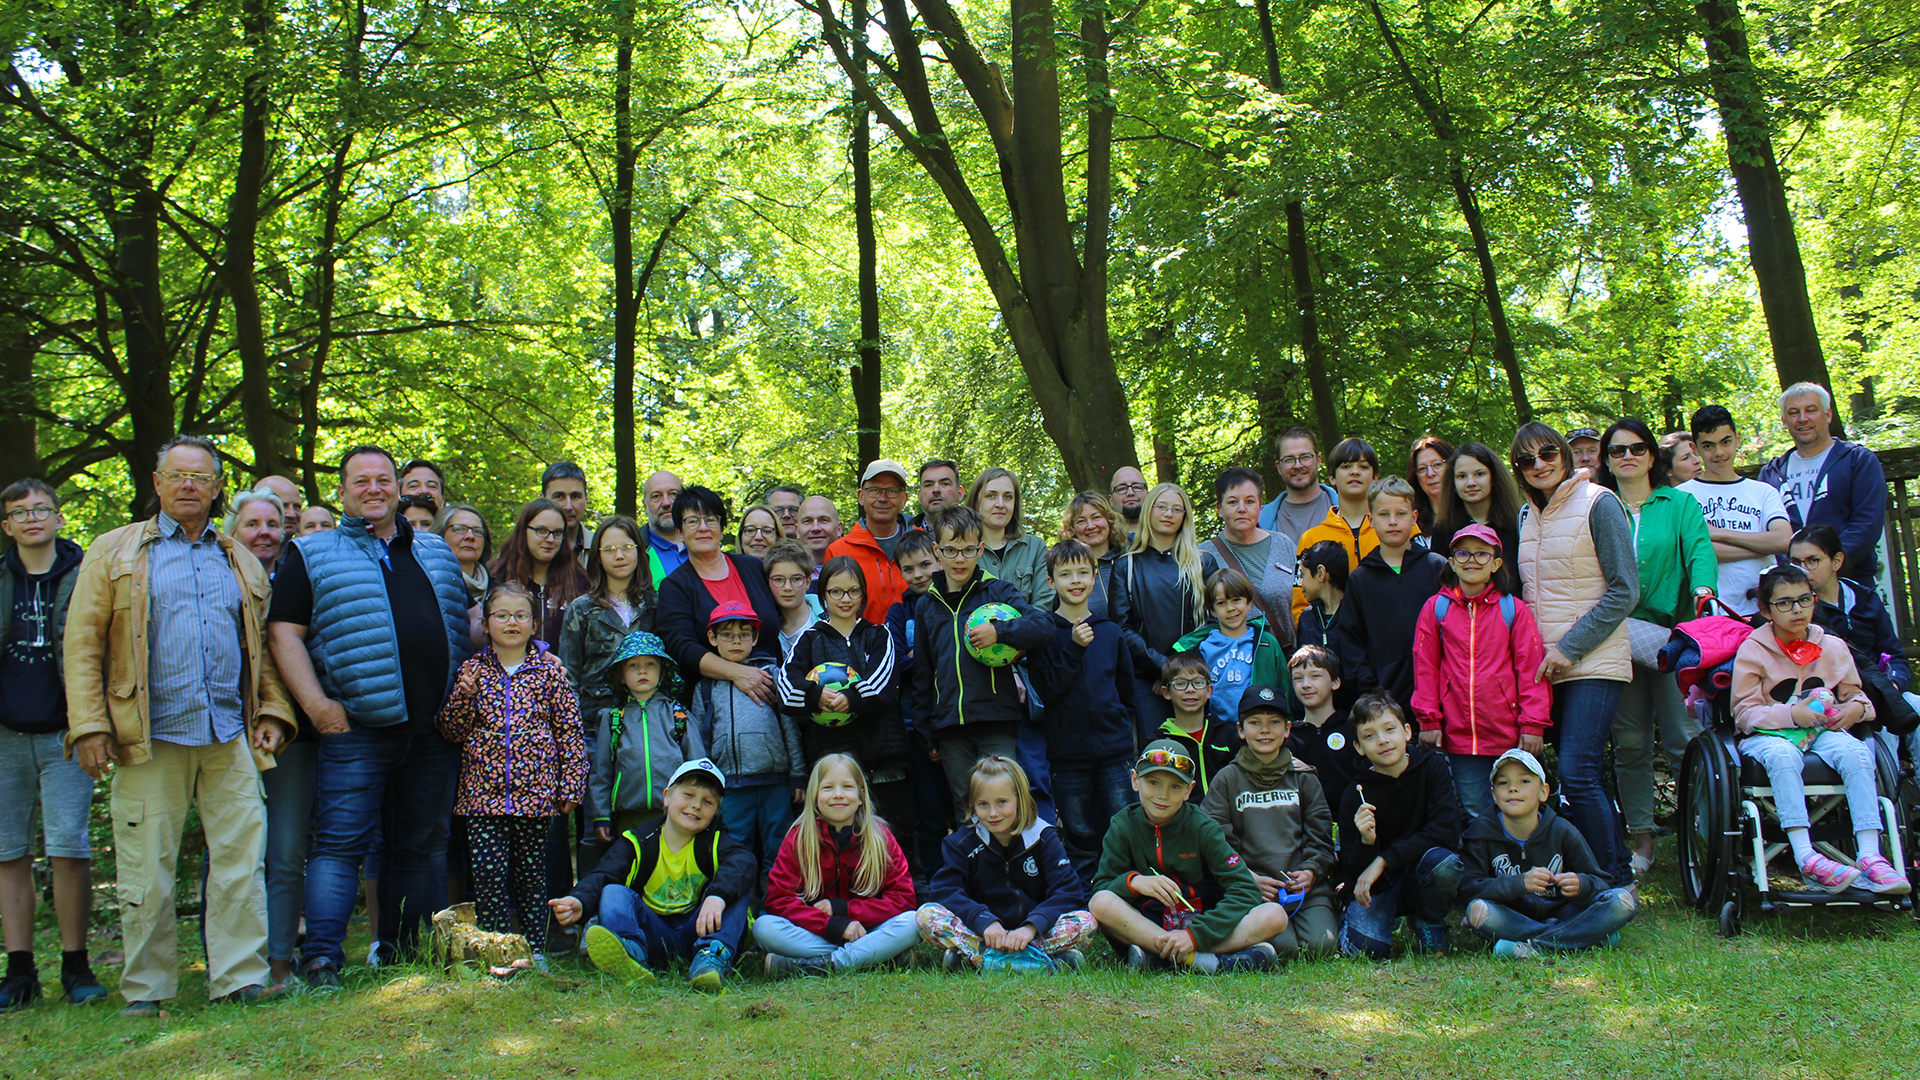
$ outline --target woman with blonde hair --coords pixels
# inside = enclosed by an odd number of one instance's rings
[[[1170,702],[1152,691],[1160,670],[1176,642],[1205,622],[1205,581],[1216,571],[1217,562],[1211,552],[1201,550],[1196,538],[1191,499],[1180,485],[1163,482],[1149,491],[1143,504],[1141,526],[1130,548],[1114,568],[1112,604],[1132,652],[1136,677],[1136,722],[1143,731],[1152,730],[1172,715]]]
[[[1096,583],[1087,603],[1091,614],[1119,622],[1110,603],[1114,571],[1126,545],[1126,534],[1123,522],[1105,495],[1089,490],[1078,494],[1066,508],[1057,540],[1077,540],[1086,547],[1095,559]]]

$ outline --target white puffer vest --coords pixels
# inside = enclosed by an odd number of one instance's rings
[[[1583,469],[1559,486],[1543,510],[1527,503],[1520,518],[1519,563],[1524,584],[1522,596],[1535,615],[1543,642],[1553,646],[1604,596],[1606,589],[1588,519],[1594,503],[1608,491],[1586,479],[1590,475]],[[1597,679],[1627,682],[1632,680],[1631,654],[1624,621],[1611,635],[1562,675],[1560,680]]]

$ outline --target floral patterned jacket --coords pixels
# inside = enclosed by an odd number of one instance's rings
[[[490,646],[466,662],[436,722],[442,736],[463,749],[454,814],[544,817],[559,813],[560,804],[585,800],[588,759],[575,693],[563,666],[544,643],[535,641],[521,666],[509,675]]]

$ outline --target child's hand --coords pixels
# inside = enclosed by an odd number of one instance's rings
[[[610,825],[597,825],[594,830],[595,835],[600,843],[609,844],[613,841],[613,835]]]
[[[1254,877],[1260,889],[1262,901],[1271,902],[1275,900],[1282,889],[1286,887],[1283,881],[1255,873]]]
[[[1160,934],[1155,944],[1156,950],[1161,957],[1177,965],[1182,964],[1198,950],[1190,931],[1184,930],[1169,930]]]
[[[1790,707],[1790,716],[1795,727],[1804,728],[1823,727],[1827,722],[1827,718],[1815,712],[1803,704],[1795,704]]]
[[[1135,875],[1130,881],[1129,887],[1135,893],[1158,901],[1164,906],[1170,909],[1182,907],[1184,900],[1177,882],[1170,877],[1162,875]]]
[[[1353,895],[1354,901],[1365,907],[1370,907],[1372,899],[1371,890],[1385,871],[1384,861],[1376,857],[1355,881]]]
[[[989,949],[1006,949],[1004,943],[1008,935],[1000,922],[996,920],[982,932],[982,941]]]
[[[974,649],[984,649],[997,643],[998,637],[994,620],[986,620],[968,632],[968,639]]]
[[[1523,877],[1523,884],[1527,892],[1534,895],[1545,895],[1555,879],[1552,872],[1542,867],[1535,867],[1526,871]]]
[[[1072,639],[1074,643],[1083,647],[1090,646],[1094,640],[1094,632],[1087,620],[1083,619],[1074,624]]]
[[[1519,748],[1537,757],[1544,751],[1544,739],[1542,735],[1531,733],[1522,733],[1519,739]]]
[[[827,688],[821,691],[820,702],[823,711],[832,712],[851,712],[850,704],[846,695],[838,689]]]
[[[550,899],[548,903],[556,921],[563,926],[571,925],[582,918],[584,911],[581,901],[571,896]]]
[[[793,805],[800,805],[804,799],[804,789],[800,788],[790,788],[791,801]]]
[[[1864,703],[1857,701],[1851,701],[1841,706],[1831,721],[1831,729],[1839,731],[1845,731],[1865,719],[1867,708]]]
[[[830,900],[823,899],[814,902],[812,905],[818,911],[831,917],[833,914],[833,906]]]
[[[1359,806],[1354,819],[1354,823],[1363,843],[1370,846],[1376,843],[1376,810],[1372,804],[1364,802]]]
[[[576,801],[561,801],[558,805],[557,812],[558,816],[566,816],[571,814],[581,805]]]
[[[937,746],[929,746],[926,752],[927,759],[931,762],[937,762],[941,759]]]
[[[1420,732],[1420,741],[1423,746],[1430,748],[1439,748],[1442,733],[1436,726],[1432,728],[1423,728]]]
[[[1019,952],[1027,948],[1037,935],[1036,929],[1030,924],[1023,924],[1022,926],[1004,934],[1004,943],[1001,947],[1006,951]]]
[[[697,916],[695,928],[697,934],[704,937],[717,933],[720,929],[725,908],[725,901],[717,896],[708,896],[703,903]]]
[[[1581,882],[1578,874],[1569,872],[1552,876],[1552,881],[1558,888],[1558,892],[1561,897],[1568,898],[1579,895],[1581,888]]]
[[[852,921],[847,925],[843,934],[843,942],[851,943],[865,936],[867,932],[863,925],[857,921]]]
[[[1312,869],[1301,869],[1289,875],[1288,887],[1291,892],[1306,893],[1312,889],[1317,880],[1317,874]]]

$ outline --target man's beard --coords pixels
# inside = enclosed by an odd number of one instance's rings
[[[1137,525],[1141,514],[1141,507],[1137,506],[1129,508],[1122,506],[1121,511],[1122,517],[1131,525]]]

